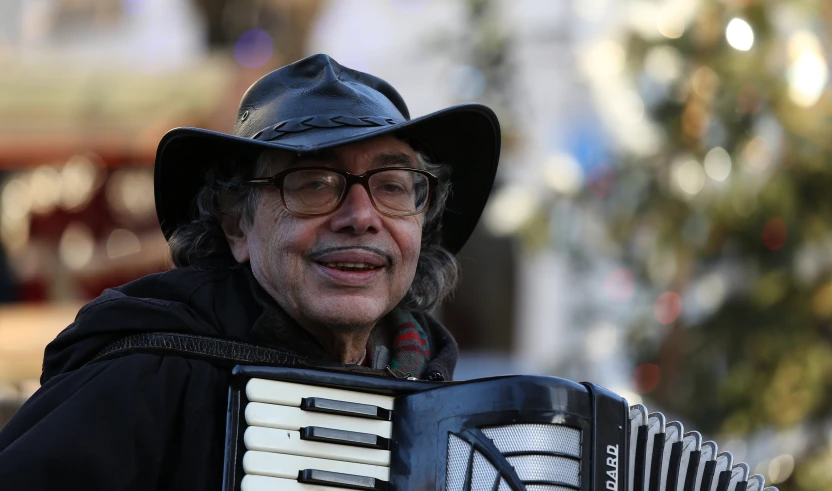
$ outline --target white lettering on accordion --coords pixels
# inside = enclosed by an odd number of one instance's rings
[[[609,469],[606,472],[608,479],[605,486],[606,490],[611,491],[617,491],[618,489],[617,482],[618,484],[618,445],[608,445],[606,448],[607,455],[606,464]]]

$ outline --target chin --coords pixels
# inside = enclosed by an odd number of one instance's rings
[[[308,308],[304,309],[307,317],[321,324],[335,327],[339,326],[357,328],[374,325],[393,308],[385,302],[360,296],[348,296],[339,298],[321,299],[311,302]]]

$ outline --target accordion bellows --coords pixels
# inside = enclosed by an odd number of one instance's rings
[[[662,413],[648,413],[643,405],[629,407],[623,398],[598,386],[551,377],[510,376],[451,383],[437,383],[389,379],[334,372],[290,368],[235,367],[229,400],[224,481],[224,491],[302,490],[307,491],[361,490],[534,491],[770,491],[761,475],[751,475],[748,464],[733,462],[733,457],[694,431],[685,432],[681,422],[666,422]]]

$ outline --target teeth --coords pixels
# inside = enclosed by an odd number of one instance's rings
[[[326,263],[326,267],[333,268],[344,270],[371,270],[376,269],[376,266],[371,265],[364,263],[348,263],[344,262],[342,263]]]

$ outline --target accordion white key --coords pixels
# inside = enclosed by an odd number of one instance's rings
[[[705,441],[694,431],[686,432],[680,422],[666,422],[662,413],[648,413],[643,405],[628,407],[625,399],[592,383],[579,384],[555,377],[509,376],[450,383],[398,380],[336,372],[289,368],[236,366],[229,398],[223,491],[264,491],[285,490],[324,491],[347,490],[388,491],[427,490],[474,491],[776,491],[759,475],[751,475],[748,464],[734,462],[730,452],[719,452],[715,442]]]

